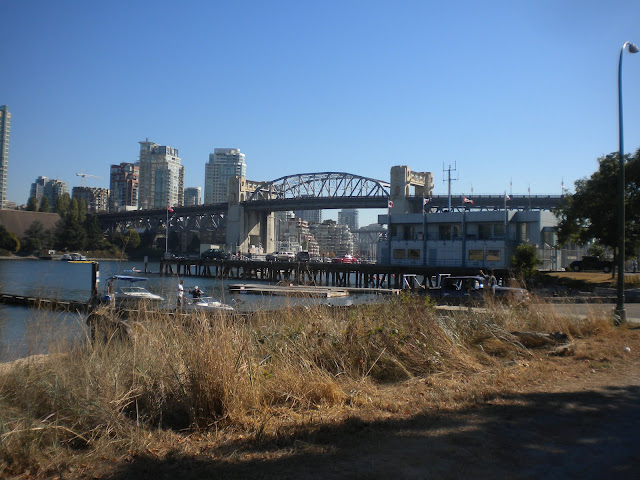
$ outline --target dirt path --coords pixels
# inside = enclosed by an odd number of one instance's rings
[[[640,335],[635,334],[631,340],[609,346],[616,358],[574,359],[559,360],[536,384],[523,386],[515,391],[457,411],[422,410],[417,413],[367,421],[353,419],[325,426],[311,432],[303,430],[264,443],[240,439],[212,447],[216,452],[192,456],[138,457],[129,463],[117,466],[102,478],[125,479],[201,478],[310,479],[389,479],[461,478],[498,479],[574,479],[640,479]]]

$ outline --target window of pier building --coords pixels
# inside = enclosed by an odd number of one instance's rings
[[[485,260],[488,261],[492,261],[499,262],[501,259],[501,250],[497,249],[487,249],[486,251]]]
[[[439,237],[438,235],[439,240],[446,240],[457,239],[460,235],[460,225],[456,224],[440,224],[439,227]]]
[[[478,226],[478,239],[485,240],[493,238],[499,238],[504,237],[505,231],[505,227],[503,223],[479,223]]]
[[[407,258],[410,259],[420,259],[421,257],[421,250],[419,249],[408,249],[407,252]]]
[[[468,260],[471,261],[481,261],[484,259],[483,250],[475,249],[470,249],[468,253]]]
[[[393,258],[396,259],[405,259],[406,257],[406,253],[405,249],[394,249],[393,252]]]
[[[403,240],[412,240],[414,239],[415,231],[414,226],[410,225],[405,225],[403,228]]]

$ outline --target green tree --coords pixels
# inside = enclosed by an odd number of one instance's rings
[[[20,242],[14,233],[10,232],[2,225],[0,225],[0,249],[6,250],[12,253],[17,252],[20,248]]]
[[[83,250],[85,247],[87,236],[83,223],[80,219],[84,219],[84,214],[80,214],[77,200],[74,198],[68,202],[59,202],[59,205],[62,203],[67,203],[67,209],[64,211],[59,210],[60,220],[57,222],[55,230],[55,245],[57,249],[64,250]]]
[[[122,235],[123,247],[125,251],[129,252],[136,249],[141,244],[140,235],[135,230],[130,229]]]
[[[68,212],[70,204],[70,198],[68,193],[65,193],[59,197],[56,202],[55,208],[57,213],[61,215],[67,212]]]
[[[50,213],[50,209],[49,198],[45,196],[43,196],[40,203],[39,211],[46,213]]]
[[[618,241],[617,226],[617,194],[618,190],[619,154],[613,153],[598,159],[599,169],[589,177],[575,181],[575,193],[564,196],[555,212],[558,219],[558,239],[561,244],[572,242],[583,244],[594,239],[601,244],[616,250]],[[625,198],[625,248],[628,255],[636,255],[640,246],[640,182],[640,149],[633,156],[625,155],[625,175],[626,179]]]
[[[25,231],[22,241],[22,250],[28,253],[39,251],[46,247],[48,239],[42,223],[38,221],[34,221]]]
[[[89,250],[103,250],[109,248],[111,246],[107,240],[100,226],[97,215],[93,214],[87,216],[84,223],[85,230],[87,235],[86,248]]]
[[[535,245],[528,243],[524,243],[517,246],[515,253],[512,257],[512,264],[517,274],[524,278],[532,277],[536,272],[539,261]]]
[[[31,196],[30,196],[27,203],[26,210],[29,211],[38,211],[37,201],[35,197]]]

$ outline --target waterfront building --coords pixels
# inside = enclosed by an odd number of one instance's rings
[[[184,206],[196,206],[201,204],[201,187],[187,187],[184,191]]]
[[[7,105],[2,105],[0,108],[0,209],[6,208],[6,194],[8,174],[9,148],[9,142],[11,119],[11,113],[10,113]]]
[[[91,213],[106,212],[109,204],[109,190],[105,188],[79,186],[81,187],[73,187],[72,192],[72,198],[79,200],[77,201],[83,200],[85,204],[87,213]]]
[[[124,162],[117,165],[111,165],[110,170],[109,212],[114,212],[130,210],[135,210],[138,208],[139,192],[139,166],[133,163]]]
[[[228,182],[233,177],[246,177],[246,172],[245,155],[236,148],[215,148],[213,153],[209,155],[209,160],[205,167],[205,183],[204,204],[210,204],[223,203],[228,201]]]
[[[407,166],[396,166],[391,169],[390,199],[388,214],[378,216],[378,223],[387,225],[387,233],[377,244],[377,262],[384,264],[432,266],[445,268],[458,267],[481,270],[511,268],[513,255],[519,244],[528,243],[536,246],[542,263],[538,268],[556,270],[565,266],[577,253],[557,249],[557,219],[551,208],[531,207],[510,208],[510,196],[489,196],[492,207],[484,209],[474,204],[473,199],[463,198],[460,205],[451,205],[445,209],[437,209],[430,207],[432,176],[427,172],[411,172]],[[476,203],[481,203],[479,197]]]
[[[320,254],[324,254],[340,256],[348,254],[353,256],[354,250],[354,245],[352,236],[348,226],[338,224],[333,220],[327,220],[322,223],[309,225],[309,229],[314,236],[318,243]]]
[[[150,209],[167,208],[167,206],[178,206],[183,205],[184,195],[184,167],[181,163],[181,159],[176,148],[168,146],[162,146],[147,140],[140,142],[139,171],[139,191],[138,204],[141,209]]]
[[[359,214],[357,209],[343,209],[338,212],[338,224],[344,225],[348,226],[351,232],[356,231],[359,227]]]

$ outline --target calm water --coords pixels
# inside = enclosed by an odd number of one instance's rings
[[[0,362],[38,353],[45,353],[51,341],[75,343],[85,338],[85,316],[63,312],[52,312],[0,304]],[[24,260],[0,260],[0,293],[57,298],[68,300],[88,300],[91,292],[91,264],[75,264],[62,261]],[[229,285],[246,281],[223,280],[195,277],[181,277],[185,282],[185,293],[196,285],[207,295],[233,305],[240,311],[271,310],[298,304],[310,305],[315,304],[349,305],[354,303],[379,302],[386,298],[369,295],[354,296],[331,299],[292,298],[279,296],[231,295],[228,291]],[[158,275],[159,263],[150,263],[148,267],[150,274],[140,274],[148,278],[147,289],[167,299],[166,307],[174,307],[178,277],[162,277]],[[125,274],[133,268],[144,270],[144,265],[140,262],[99,261],[99,292],[103,294],[107,278],[115,274]]]

